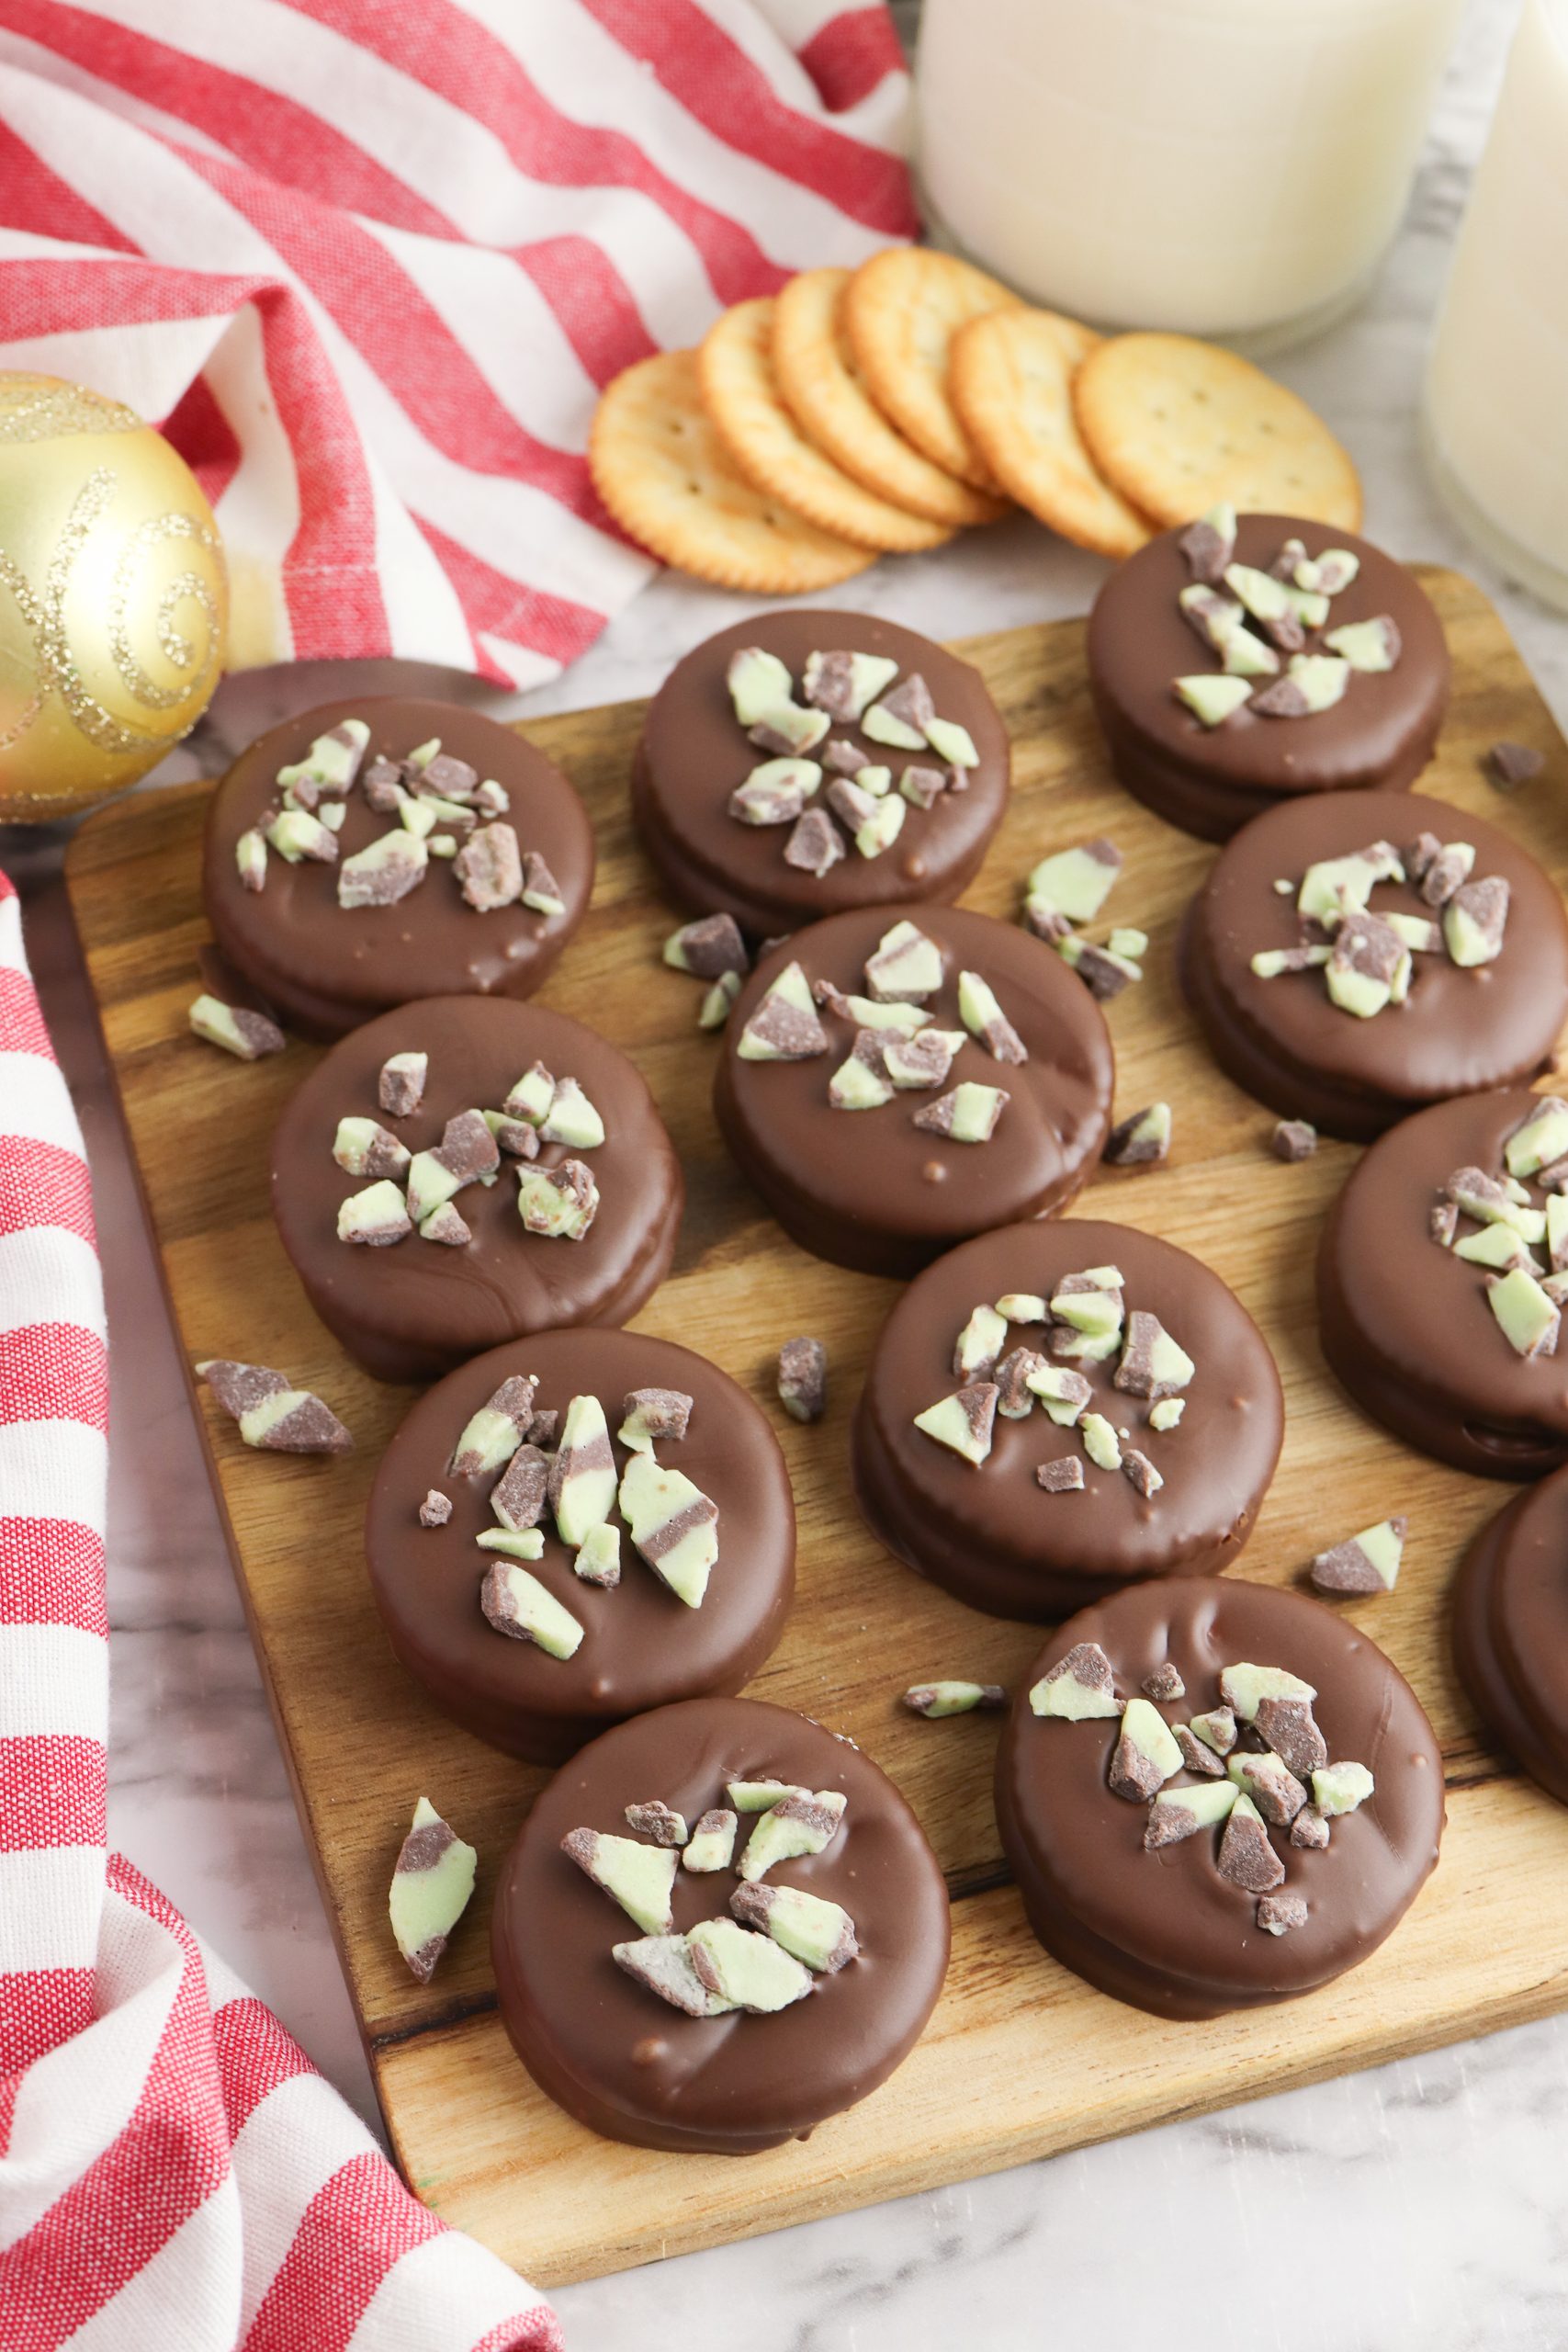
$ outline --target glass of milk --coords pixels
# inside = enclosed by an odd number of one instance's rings
[[[1370,282],[1403,210],[1436,85],[1462,0],[924,0],[917,62],[917,173],[932,232],[1032,300],[1098,324],[1176,330],[1271,350],[1313,331],[1352,305]]]
[[[1423,437],[1433,475],[1464,530],[1513,576],[1551,603],[1568,610],[1568,0],[1526,0],[1487,148],[1474,182],[1439,322],[1427,383]]]

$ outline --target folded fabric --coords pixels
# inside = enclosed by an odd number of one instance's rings
[[[200,477],[227,540],[235,590],[231,666],[303,657],[398,655],[452,664],[520,688],[544,681],[581,652],[654,568],[606,520],[582,455],[597,391],[634,359],[695,341],[722,305],[774,288],[797,267],[852,263],[916,226],[901,148],[908,85],[886,9],[847,0],[7,0],[0,17],[0,364],[84,380],[162,424]]]
[[[16,892],[0,872],[0,2345],[13,2352],[559,2352],[555,2317],[524,2280],[413,2200],[357,2120],[265,2007],[198,1945],[180,1916],[106,1840],[107,1644],[104,1541],[108,1376],[103,1300],[83,1142],[27,968]]]

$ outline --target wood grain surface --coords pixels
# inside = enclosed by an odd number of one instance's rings
[[[851,1735],[895,1776],[919,1811],[950,1880],[955,1913],[948,1987],[921,2044],[888,2086],[801,2143],[744,2161],[644,2153],[596,2140],[551,2106],[513,2061],[495,2010],[487,1932],[497,1869],[542,1774],[488,1749],[436,1713],[391,1657],[370,1604],[359,1539],[365,1498],[379,1454],[412,1397],[360,1374],[314,1318],[281,1251],[266,1206],[269,1131],[316,1048],[243,1067],[191,1039],[185,1024],[202,938],[197,858],[207,786],[128,798],[86,822],[70,854],[69,884],[175,1312],[190,1360],[225,1354],[277,1365],[326,1396],[358,1440],[346,1464],[255,1454],[200,1400],[249,1617],[396,2153],[423,2199],[545,2283],[577,2279],[972,2175],[1533,2018],[1568,2004],[1568,1816],[1489,1753],[1448,1665],[1444,1596],[1468,1536],[1512,1491],[1421,1461],[1357,1415],[1322,1367],[1310,1303],[1316,1228],[1356,1155],[1341,1144],[1285,1168],[1266,1148],[1272,1120],[1211,1067],[1172,980],[1179,914],[1215,853],[1160,824],[1114,786],[1090,717],[1078,623],[1053,623],[970,641],[1013,736],[1016,783],[1007,820],[966,903],[1011,918],[1023,873],[1046,850],[1107,832],[1127,858],[1106,917],[1149,931],[1146,981],[1111,1004],[1119,1116],[1161,1096],[1175,1107],[1175,1149],[1161,1170],[1103,1176],[1080,1197],[1081,1214],[1122,1219],[1193,1250],[1233,1284],[1274,1346],[1288,1396],[1285,1454],[1239,1574],[1290,1584],[1314,1550],[1393,1510],[1411,1515],[1398,1590],[1350,1611],[1413,1679],[1443,1740],[1450,1815],[1441,1866],[1405,1924],[1368,1966],[1304,2001],[1201,2026],[1162,2024],[1088,1990],[1033,1945],[1000,1860],[989,1794],[994,1722],[919,1722],[896,1705],[903,1686],[936,1675],[1019,1682],[1043,1634],[977,1615],[887,1558],[856,1518],[845,1467],[850,1411],[893,1285],[824,1266],[788,1244],[725,1160],[708,1106],[716,1044],[694,1026],[701,988],[657,961],[671,922],[629,830],[626,783],[641,710],[630,705],[548,719],[525,730],[571,775],[596,823],[601,864],[592,913],[541,1000],[591,1022],[634,1056],[654,1091],[686,1168],[689,1202],[673,1273],[636,1326],[702,1348],[774,1411],[800,1509],[800,1589],[781,1645],[751,1689]],[[1455,701],[1424,789],[1501,823],[1568,882],[1568,752],[1496,615],[1468,582],[1427,573],[1456,657]],[[387,1930],[386,1887],[401,1833],[423,1792],[479,1849],[479,1890],[432,1984],[414,1984]],[[828,1342],[832,1401],[821,1425],[798,1429],[772,1404],[772,1357],[781,1338],[804,1329]],[[1540,748],[1546,772],[1507,800],[1483,781],[1480,755],[1503,735]]]

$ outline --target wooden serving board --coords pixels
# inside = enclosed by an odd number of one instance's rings
[[[793,1331],[822,1335],[831,1362],[831,1409],[815,1429],[777,1419],[800,1507],[799,1593],[779,1650],[751,1689],[848,1733],[890,1770],[917,1807],[950,1880],[955,1932],[948,1987],[920,2045],[889,2085],[808,2140],[746,2161],[640,2153],[591,2136],[539,2094],[512,2055],[495,2008],[487,1931],[498,1867],[542,1774],[485,1747],[436,1713],[392,1659],[371,1606],[360,1551],[361,1513],[376,1463],[412,1395],[368,1380],[316,1323],[276,1240],[266,1204],[270,1127],[316,1049],[243,1067],[193,1041],[185,1023],[202,938],[197,857],[208,786],[126,799],[85,825],[69,857],[69,882],[176,1317],[190,1359],[228,1354],[282,1366],[339,1409],[359,1442],[346,1464],[251,1453],[201,1403],[240,1582],[393,2143],[411,2183],[432,2206],[545,2283],[578,2279],[970,2176],[1531,2018],[1568,2005],[1568,1816],[1487,1751],[1448,1665],[1444,1594],[1465,1542],[1509,1492],[1411,1455],[1349,1408],[1320,1363],[1311,1302],[1315,1232],[1354,1156],[1339,1144],[1291,1169],[1266,1149],[1272,1119],[1211,1067],[1171,978],[1177,922],[1214,853],[1158,823],[1114,786],[1090,716],[1078,623],[1055,623],[969,642],[1013,735],[1016,791],[970,904],[1010,918],[1022,875],[1045,850],[1107,832],[1127,855],[1108,914],[1151,933],[1146,980],[1111,1006],[1121,1114],[1161,1096],[1175,1106],[1176,1148],[1162,1170],[1101,1177],[1081,1198],[1083,1214],[1122,1219],[1195,1250],[1236,1289],[1276,1350],[1289,1406],[1285,1454],[1239,1573],[1282,1585],[1323,1545],[1395,1510],[1410,1513],[1411,1533],[1398,1590],[1350,1611],[1411,1677],[1440,1733],[1450,1812],[1441,1866],[1405,1924],[1368,1965],[1309,1999],[1201,2026],[1161,2023],[1093,1993],[1034,1946],[1000,1859],[989,1797],[994,1722],[913,1720],[896,1702],[911,1680],[956,1674],[1018,1684],[1043,1635],[976,1614],[884,1555],[855,1516],[845,1467],[850,1411],[893,1285],[824,1266],[790,1245],[726,1162],[708,1107],[716,1044],[694,1028],[699,987],[657,961],[671,922],[629,831],[626,782],[641,712],[632,705],[547,719],[526,731],[571,775],[596,822],[601,863],[592,911],[544,996],[627,1048],[649,1079],[684,1163],[690,1196],[674,1270],[637,1327],[697,1346],[767,1400],[775,1346]],[[1502,823],[1568,883],[1568,752],[1495,613],[1463,579],[1427,573],[1456,657],[1454,707],[1425,788]],[[385,1919],[388,1876],[414,1801],[425,1791],[480,1852],[479,1891],[432,1985],[415,1985],[394,1950]],[[1540,747],[1547,772],[1509,801],[1482,781],[1479,756],[1503,735]]]

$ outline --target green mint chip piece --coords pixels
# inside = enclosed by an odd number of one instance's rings
[[[415,1806],[410,1829],[400,1850],[389,1893],[389,1917],[397,1947],[417,1981],[428,1983],[450,1936],[472,1895],[477,1868],[477,1850],[458,1838],[425,1796]]]
[[[957,722],[937,717],[927,721],[924,730],[926,741],[941,758],[951,766],[965,771],[979,765],[979,753],[968,730]]]
[[[1109,840],[1099,838],[1050,855],[1039,862],[1029,875],[1026,894],[1072,922],[1094,922],[1122,870],[1122,855]]]
[[[1108,1655],[1095,1643],[1076,1644],[1030,1689],[1030,1707],[1036,1716],[1075,1722],[1119,1717],[1123,1710],[1115,1695],[1111,1666]]]
[[[1258,1702],[1264,1698],[1314,1700],[1318,1694],[1314,1687],[1284,1668],[1240,1662],[1222,1670],[1219,1679],[1222,1701],[1239,1722],[1255,1722]],[[1198,1727],[1198,1718],[1193,1718],[1193,1729]]]
[[[914,1427],[976,1466],[987,1460],[991,1450],[998,1390],[993,1383],[984,1382],[966,1386],[914,1417]]]
[[[1173,682],[1173,692],[1204,728],[1213,729],[1224,723],[1249,700],[1251,690],[1247,678],[1222,673],[1205,673],[1179,677]]]
[[[1319,1815],[1328,1819],[1354,1812],[1375,1792],[1373,1775],[1362,1763],[1346,1760],[1317,1768],[1312,1774],[1313,1800]]]
[[[1488,1301],[1501,1331],[1517,1354],[1529,1360],[1555,1352],[1560,1323],[1560,1310],[1547,1293],[1527,1270],[1518,1266],[1491,1282],[1487,1291]]]
[[[876,953],[866,961],[865,977],[872,997],[881,1002],[926,998],[942,985],[943,963],[940,946],[910,921],[900,921],[881,936]]]
[[[563,1660],[573,1656],[583,1639],[584,1627],[526,1567],[508,1558],[496,1558],[487,1571],[480,1589],[480,1608],[491,1626],[509,1637],[529,1641],[551,1656]]]
[[[812,1973],[770,1938],[747,1930],[733,1920],[721,1917],[701,1922],[688,1932],[687,1945],[696,1974],[705,1984],[732,2006],[756,2015],[773,2014],[805,1996],[814,1988]]]
[[[811,1793],[794,1793],[781,1800],[760,1816],[739,1860],[739,1872],[743,1881],[756,1882],[777,1863],[823,1851],[838,1834],[848,1802],[839,1792],[820,1791]]]
[[[1147,1851],[1184,1840],[1225,1820],[1237,1800],[1237,1785],[1224,1778],[1177,1789],[1162,1787],[1154,1795],[1143,1841]]]
[[[1568,1102],[1554,1096],[1540,1097],[1537,1107],[1508,1139],[1504,1152],[1508,1173],[1517,1179],[1530,1177],[1568,1154]]]
[[[712,1569],[718,1558],[717,1506],[682,1472],[659,1464],[650,1454],[635,1452],[626,1464],[619,1485],[618,1504],[640,1556],[679,1599],[694,1609],[701,1606]]]
[[[738,1920],[766,1934],[787,1953],[816,1974],[833,1974],[858,1957],[858,1945],[852,1917],[840,1905],[794,1887],[749,1884],[739,1887],[730,1897],[730,1908]]]
[[[580,1826],[561,1839],[561,1851],[617,1904],[647,1935],[667,1935],[674,1928],[671,1899],[680,1856],[675,1849]]]
[[[494,1528],[482,1531],[475,1539],[479,1548],[522,1561],[534,1562],[543,1557],[545,1537],[537,1528],[520,1530]]]

